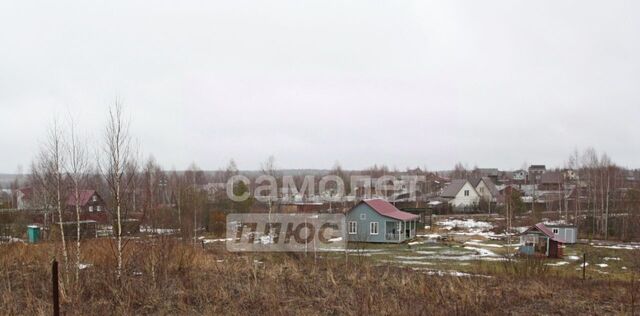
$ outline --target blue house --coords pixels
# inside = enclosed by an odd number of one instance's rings
[[[394,243],[400,243],[414,238],[416,234],[416,229],[419,216],[409,213],[401,211],[387,201],[380,199],[372,199],[368,200],[363,200],[347,212],[346,216],[348,241],[353,242]]]

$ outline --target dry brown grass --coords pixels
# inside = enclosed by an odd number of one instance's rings
[[[78,284],[72,280],[64,286],[62,311],[68,315],[133,315],[146,314],[161,315],[266,314],[356,315],[367,314],[433,315],[522,314],[629,314],[632,289],[628,282],[584,281],[577,279],[513,274],[496,275],[491,277],[453,277],[431,276],[416,270],[391,266],[377,266],[368,261],[348,259],[340,256],[315,259],[311,256],[279,254],[231,254],[218,250],[195,249],[169,238],[132,240],[127,246],[125,277],[118,283],[114,274],[115,261],[110,240],[93,240],[85,244],[83,262],[92,263],[91,267],[82,271]],[[0,311],[6,315],[51,315],[50,262],[55,252],[55,243],[35,245],[15,244],[0,246]]]

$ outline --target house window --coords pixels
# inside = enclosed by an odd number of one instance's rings
[[[360,216],[360,220],[366,220],[366,214],[365,213],[361,213]]]
[[[89,212],[93,212],[93,206],[89,206]]]
[[[378,235],[379,222],[370,222],[370,234],[373,235]]]
[[[101,211],[101,207],[99,204],[96,208],[96,211],[99,212]]]
[[[469,196],[469,190],[465,190],[464,192],[464,196]]]
[[[552,231],[554,234],[558,234],[559,233],[559,229],[557,228],[553,228]]]
[[[97,201],[97,197],[95,194],[92,198],[93,202],[96,202]]]
[[[355,221],[350,221],[348,224],[348,233],[351,234],[357,234],[357,222]]]
[[[479,189],[480,193],[484,193],[484,188],[482,187],[480,188]]]

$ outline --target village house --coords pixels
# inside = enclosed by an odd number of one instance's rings
[[[457,179],[450,182],[443,190],[440,195],[444,199],[446,199],[449,205],[456,210],[464,210],[466,211],[476,209],[480,201],[480,196],[472,184],[467,179]]]
[[[500,171],[496,168],[478,168],[476,174],[478,176],[483,178],[484,177],[488,177],[493,183],[497,183],[499,179]]]
[[[520,169],[513,172],[512,175],[511,180],[516,183],[525,183],[527,180],[528,176],[528,172],[529,171]]]
[[[29,187],[25,188],[17,189],[16,194],[16,203],[17,209],[25,210],[26,209],[30,209],[34,208],[33,197],[33,189]]]
[[[562,172],[552,171],[541,174],[538,180],[538,185],[537,189],[541,191],[557,191],[562,190],[564,182],[564,178]]]
[[[499,196],[499,192],[496,186],[489,177],[482,177],[480,178],[474,178],[469,180],[471,184],[479,195],[481,199],[483,199],[488,202],[493,202],[491,203],[497,202]]]
[[[543,256],[550,258],[562,258],[563,254],[563,244],[566,242],[560,237],[555,235],[551,229],[547,227],[542,223],[538,223],[523,232],[520,237],[520,243],[523,245],[519,247],[519,252],[524,255]]]
[[[92,220],[102,224],[108,223],[108,215],[106,211],[106,204],[99,194],[94,190],[89,190],[85,189],[79,191],[79,199],[78,199],[81,212],[81,220]],[[67,212],[75,214],[76,200],[75,192],[72,192],[67,195],[66,206]]]
[[[546,166],[544,165],[531,165],[528,170],[528,175],[527,182],[530,183],[538,183],[538,181],[541,175],[546,172]]]
[[[346,213],[347,232],[348,240],[354,242],[393,243],[400,243],[415,238],[417,224],[420,216],[401,211],[387,201],[380,199],[370,199],[361,201]]]

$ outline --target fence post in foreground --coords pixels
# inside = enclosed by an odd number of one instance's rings
[[[58,268],[58,264],[57,260],[54,259],[52,263],[52,288],[53,310],[53,315],[55,316],[59,316],[60,314],[59,303],[59,291]]]

